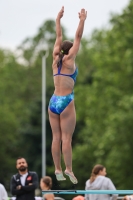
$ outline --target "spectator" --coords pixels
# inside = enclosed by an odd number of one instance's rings
[[[0,200],[7,200],[8,198],[8,196],[4,186],[0,183]]]
[[[38,177],[36,172],[34,172],[28,171],[28,165],[26,159],[22,157],[19,157],[16,162],[16,167],[18,171],[18,173],[12,176],[11,181],[11,182],[10,186],[12,195],[16,195],[16,200],[35,200],[35,190],[38,186]]]
[[[44,176],[46,177],[41,178],[40,184],[41,190],[51,190],[52,186],[52,178],[48,176]],[[45,200],[54,200],[54,194],[50,193],[45,193],[43,196]]]
[[[96,164],[92,170],[91,176],[89,180],[86,181],[86,182],[85,190],[116,190],[116,189],[113,183],[112,182],[109,178],[105,177],[107,173],[106,174],[106,169],[103,165],[99,165],[99,163],[97,166]],[[85,194],[85,200],[97,200],[95,199],[102,200],[116,200],[118,196],[117,194],[113,194],[111,197],[109,194]]]
[[[80,195],[77,196],[72,199],[73,200],[84,200],[84,197]]]
[[[121,200],[133,200],[133,195],[129,195],[127,196],[123,196],[125,197]]]

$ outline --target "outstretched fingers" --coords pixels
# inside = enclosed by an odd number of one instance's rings
[[[59,10],[58,17],[61,18],[62,18],[64,13],[64,7],[63,5],[60,11]]]
[[[78,14],[79,14],[79,18],[85,20],[87,16],[87,12],[84,8],[82,9],[81,10]]]

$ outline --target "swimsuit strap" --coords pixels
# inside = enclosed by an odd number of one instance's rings
[[[78,69],[76,66],[75,72],[72,74],[63,74],[61,73],[62,65],[62,58],[59,62],[58,72],[52,76],[62,75],[63,76],[67,76],[71,77],[74,81],[75,83],[76,79],[78,73]]]
[[[62,67],[62,58],[59,62],[58,73],[57,75],[61,73],[60,72]]]

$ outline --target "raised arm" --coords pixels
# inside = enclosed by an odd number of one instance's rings
[[[80,19],[77,30],[75,36],[74,42],[72,47],[69,51],[69,56],[74,58],[74,60],[78,52],[80,46],[80,42],[83,34],[84,26],[85,21],[87,16],[87,11],[84,9],[80,9],[82,10],[78,13],[79,15],[79,19]]]
[[[53,51],[53,57],[57,55],[58,54],[59,54],[62,41],[62,31],[60,21],[63,16],[64,12],[64,7],[62,7],[57,16],[56,21],[56,39]]]

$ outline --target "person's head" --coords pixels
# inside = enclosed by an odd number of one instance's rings
[[[70,49],[73,45],[74,44],[70,41],[66,40],[62,42],[61,47],[61,51],[64,55],[68,55]]]
[[[80,195],[78,195],[78,196],[73,198],[72,200],[84,200],[84,197]]]
[[[52,178],[48,176],[44,176],[46,177],[41,178],[40,182],[40,186],[42,190],[48,190],[52,188]]]
[[[106,176],[107,172],[106,174],[106,168],[102,165],[98,164],[93,167],[90,179],[90,182],[93,182],[98,175],[105,176]]]
[[[21,174],[23,174],[27,172],[28,166],[26,159],[22,157],[18,157],[16,161],[16,167]]]
[[[70,41],[66,40],[64,40],[61,45],[61,47],[59,55],[59,62],[57,63],[57,67],[59,67],[60,63],[60,61],[63,57],[64,55],[68,55],[70,49],[73,45],[74,44]]]
[[[122,200],[129,200],[133,198],[133,195],[128,195],[130,196],[125,195],[127,196],[124,196]]]

